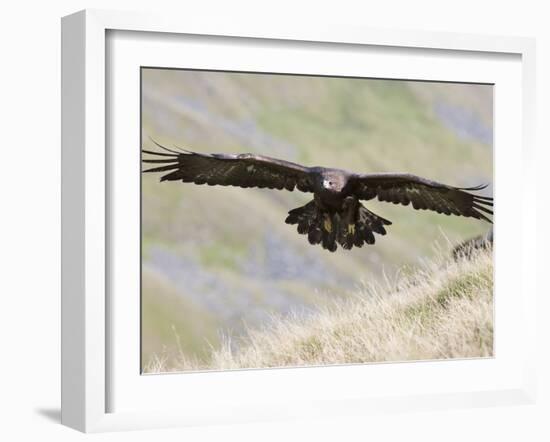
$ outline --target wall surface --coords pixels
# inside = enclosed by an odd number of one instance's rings
[[[542,80],[550,77],[550,36],[544,2],[526,0],[522,2],[473,1],[451,2],[397,0],[390,2],[345,1],[331,2],[329,8],[318,1],[284,1],[256,2],[243,0],[190,2],[106,0],[40,2],[23,0],[4,6],[0,19],[2,66],[0,70],[0,118],[2,122],[3,167],[0,175],[2,210],[0,221],[0,257],[2,266],[0,324],[2,367],[0,382],[1,439],[6,440],[82,440],[85,436],[59,425],[60,389],[60,191],[60,17],[83,8],[103,8],[164,11],[177,14],[214,15],[228,19],[281,21],[340,23],[386,28],[398,28],[533,36],[537,38],[538,116],[538,146],[541,151],[550,141],[544,122],[549,118],[550,87]],[[155,437],[170,440],[300,440],[404,440],[482,440],[549,440],[549,431],[546,422],[550,409],[549,376],[541,376],[539,405],[532,406],[374,416],[317,422],[276,423],[241,426],[98,435],[94,440],[150,440]],[[540,373],[550,373],[548,345],[542,344],[549,333],[548,323],[542,323],[542,313],[550,309],[549,299],[541,296],[539,305]],[[538,162],[538,189],[546,189],[543,152]],[[539,273],[542,277],[543,249],[549,236],[540,228]],[[543,205],[540,190],[538,226],[548,224],[548,211]],[[548,293],[541,277],[539,293]]]

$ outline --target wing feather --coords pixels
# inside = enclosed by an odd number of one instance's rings
[[[492,222],[485,214],[492,215],[493,199],[492,197],[478,195],[470,192],[483,190],[487,185],[464,188],[454,187],[410,174],[399,174],[390,173],[386,174],[353,174],[348,182],[352,191],[359,199],[368,200],[376,197],[382,201],[405,205],[412,204],[413,208],[419,210],[430,210],[448,215],[454,214],[460,216],[471,217]]]
[[[177,151],[167,148],[153,141],[160,148],[168,153],[143,149],[142,153],[157,157],[142,159],[143,163],[160,164],[164,165],[143,170],[143,172],[171,172],[161,177],[161,181],[179,181],[200,184],[230,186],[266,188],[291,191],[295,189],[305,192],[313,192],[314,182],[309,168],[295,163],[259,155],[249,154],[209,154],[193,152],[181,149]]]

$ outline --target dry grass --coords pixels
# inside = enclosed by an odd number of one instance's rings
[[[180,363],[170,367],[165,366],[159,356],[150,362],[145,371],[152,372],[194,370],[210,370],[315,365],[480,357],[493,356],[493,269],[491,252],[480,251],[468,259],[428,263],[412,274],[384,287],[366,287],[345,301],[338,300],[314,315],[306,317],[293,316],[273,321],[271,325],[261,330],[250,330],[248,337],[233,348],[227,338],[220,349],[212,351],[211,362],[207,365],[192,361],[180,355]]]

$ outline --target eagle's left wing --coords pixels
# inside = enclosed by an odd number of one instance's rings
[[[155,143],[165,152],[142,150],[145,154],[153,155],[156,157],[143,159],[143,163],[155,163],[160,165],[143,171],[144,172],[169,172],[161,177],[161,181],[178,181],[212,185],[267,188],[292,191],[295,187],[304,192],[313,192],[313,175],[308,168],[295,163],[259,155],[249,154],[209,154],[199,153],[183,150],[172,150]]]
[[[368,200],[376,197],[381,201],[405,205],[412,204],[414,209],[431,210],[448,215],[452,214],[486,220],[492,222],[484,213],[492,215],[493,198],[474,194],[469,192],[483,190],[486,186],[463,188],[454,187],[409,174],[388,173],[384,174],[353,174],[348,182],[352,192],[360,199]]]

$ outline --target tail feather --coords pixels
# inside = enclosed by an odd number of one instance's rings
[[[322,233],[321,229],[317,226],[313,226],[309,232],[308,233],[308,239],[309,243],[313,245],[321,243],[322,239]]]
[[[375,234],[385,235],[386,231],[384,226],[391,225],[391,222],[371,212],[355,200],[338,212],[322,210],[314,200],[303,206],[290,211],[285,221],[288,224],[296,224],[298,233],[307,234],[309,243],[313,245],[318,244],[329,251],[334,252],[339,244],[347,250],[357,247],[361,247],[365,244],[375,244]]]

